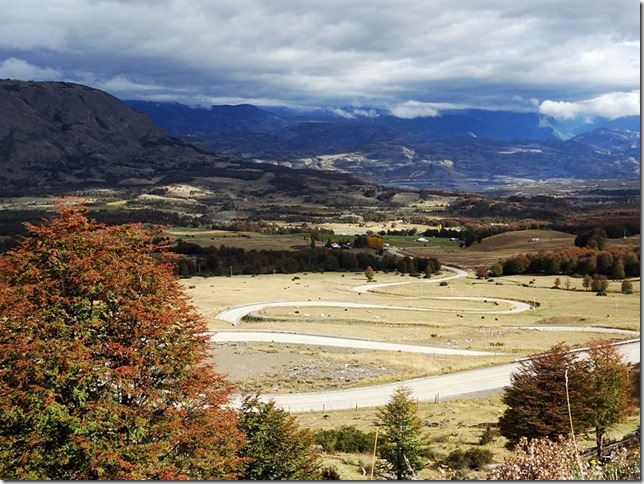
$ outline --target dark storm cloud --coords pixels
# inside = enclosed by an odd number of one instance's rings
[[[102,88],[122,98],[174,100],[191,104],[252,103],[260,105],[321,106],[385,106],[402,116],[434,115],[449,106],[536,110],[559,116],[608,114],[612,116],[639,113],[639,79],[640,73],[639,6],[630,0],[590,3],[578,0],[508,2],[504,0],[416,0],[282,1],[243,0],[208,2],[194,1],[21,0],[4,7],[0,22],[0,77],[68,80]]]

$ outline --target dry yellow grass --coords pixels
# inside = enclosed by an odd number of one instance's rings
[[[521,328],[554,326],[612,328],[638,331],[640,316],[640,280],[634,281],[635,295],[619,294],[620,282],[611,282],[607,298],[582,289],[580,279],[563,280],[569,289],[552,289],[554,277],[513,276],[489,282],[471,277],[450,280],[446,287],[392,274],[377,274],[378,282],[409,282],[409,284],[385,288],[374,293],[355,293],[350,288],[367,280],[361,273],[310,274],[284,275],[244,276],[188,279],[183,281],[196,306],[205,316],[211,329],[229,329],[231,324],[215,319],[218,313],[233,306],[261,301],[305,301],[328,300],[417,307],[423,310],[370,309],[317,307],[282,307],[265,309],[255,314],[259,319],[238,324],[237,329],[267,329],[363,338],[374,340],[503,353],[497,356],[478,358],[466,358],[457,356],[429,357],[421,355],[404,355],[393,352],[347,352],[297,345],[287,348],[277,344],[254,354],[268,369],[271,356],[280,358],[280,368],[258,375],[244,362],[250,357],[242,352],[227,352],[216,360],[236,382],[248,390],[269,391],[306,391],[333,387],[333,375],[342,365],[383,366],[387,372],[366,373],[365,377],[342,381],[342,387],[364,385],[450,372],[511,361],[516,358],[544,351],[563,340],[573,347],[584,347],[593,339],[606,338],[625,339],[632,337],[618,332],[574,331],[543,331]],[[508,303],[493,304],[492,298],[526,301],[535,305],[535,309],[513,314],[481,314],[481,310],[508,309]],[[319,367],[321,377],[310,376],[293,379],[288,372],[302,363],[302,355],[308,356],[307,364]],[[435,299],[443,296],[491,298],[486,302]]]

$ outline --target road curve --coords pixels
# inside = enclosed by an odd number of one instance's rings
[[[370,283],[353,287],[351,290],[355,292],[368,292],[385,287],[403,285],[413,283],[437,283],[439,282],[467,276],[467,272],[461,269],[455,267],[443,265],[441,268],[454,273],[454,275],[428,279],[421,279],[413,281],[408,281],[389,283]]]
[[[265,394],[260,397],[263,401],[275,400],[276,405],[292,413],[311,411],[325,411],[382,406],[389,401],[394,390],[401,386],[409,387],[418,401],[435,401],[483,392],[497,391],[510,384],[510,375],[518,369],[519,362],[438,376],[409,380],[374,386],[333,391],[286,394]],[[627,361],[634,363],[640,361],[640,342],[639,337],[636,341],[620,346],[620,350]]]
[[[253,303],[237,306],[222,312],[216,316],[217,319],[229,322],[233,325],[237,325],[241,318],[251,313],[270,307],[329,307],[352,308],[377,309],[385,309],[432,312],[450,312],[455,311],[450,309],[421,308],[417,307],[360,303],[356,303],[344,301],[319,301],[273,301]],[[474,311],[458,310],[462,313],[507,314],[521,312],[525,311],[533,307],[526,303],[506,299],[475,297],[437,297],[428,299],[446,300],[481,301],[487,302],[506,303],[511,305],[512,309],[502,310],[484,311],[478,310]]]
[[[519,366],[518,362],[438,376],[402,381],[388,384],[332,391],[286,394],[264,394],[259,397],[265,401],[274,400],[276,405],[290,412],[323,411],[381,406],[387,403],[396,388],[403,385],[409,387],[418,401],[436,401],[440,399],[453,398],[481,392],[497,391],[510,384],[510,376]],[[364,340],[353,338],[272,331],[240,331],[222,330],[209,332],[214,343],[238,341],[272,342],[350,347],[375,350],[406,351],[433,354],[452,354],[474,356],[490,355],[495,353],[430,347]],[[317,300],[319,301],[281,301],[261,302],[234,307],[217,315],[217,319],[224,320],[236,325],[243,316],[268,307],[330,307],[436,311],[436,309]],[[361,285],[351,289],[356,292],[367,292],[384,287],[415,283],[434,283],[468,275],[465,271],[449,266],[442,266],[447,270],[454,272],[453,276],[425,280]],[[471,300],[509,303],[513,307],[509,310],[475,312],[490,314],[514,313],[529,310],[532,306],[526,303],[504,299],[467,297],[436,297],[445,300]],[[619,347],[628,362],[640,362],[640,338]],[[545,331],[574,330],[569,327],[525,327],[525,329],[536,329]],[[594,328],[592,329],[626,333],[626,330],[612,330],[608,328]],[[237,405],[241,397],[236,397],[231,404]]]

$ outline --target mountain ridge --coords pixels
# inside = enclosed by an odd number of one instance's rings
[[[6,79],[0,81],[0,172],[0,197],[10,197],[85,194],[114,192],[116,198],[137,199],[163,206],[165,197],[180,185],[185,186],[189,205],[216,213],[220,211],[253,209],[288,198],[296,208],[306,206],[325,207],[329,193],[339,206],[368,201],[362,192],[371,189],[378,193],[378,188],[368,182],[336,173],[309,170],[297,171],[284,167],[252,163],[233,156],[212,153],[170,136],[144,114],[135,112],[118,99],[101,90],[73,83],[24,81]]]
[[[365,108],[359,111],[368,115],[351,118],[349,109],[341,110],[342,115],[326,111],[288,116],[280,116],[269,109],[229,106],[213,106],[209,108],[192,108],[142,101],[126,101],[133,109],[145,112],[157,123],[173,135],[190,141],[208,150],[237,156],[257,162],[275,164],[292,167],[339,171],[387,185],[459,189],[476,191],[492,185],[553,179],[637,179],[640,172],[640,137],[638,132],[592,125],[594,130],[561,139],[557,134],[557,129],[566,130],[572,126],[562,126],[535,113],[492,112],[481,110],[459,110],[440,116],[409,119],[400,118]],[[177,109],[181,110],[182,116],[174,116]]]

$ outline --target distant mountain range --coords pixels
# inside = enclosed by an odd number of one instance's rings
[[[147,115],[168,133],[208,150],[238,156],[250,160],[292,167],[339,171],[388,185],[474,190],[489,186],[553,179],[638,179],[640,171],[640,148],[639,115],[615,120],[596,119],[590,124],[559,123],[554,119],[537,114],[478,110],[451,110],[438,116],[404,119],[373,108],[347,108],[303,113],[281,108],[260,108],[251,105],[215,106],[208,108],[192,108],[181,104],[138,101],[125,101],[131,108]]]
[[[195,109],[175,103],[122,101],[102,91],[73,83],[0,80],[0,197],[42,194],[57,194],[97,188],[165,193],[163,188],[180,182],[204,187],[211,205],[241,207],[250,203],[265,204],[267,197],[313,206],[369,204],[381,189],[374,185],[425,187],[474,191],[488,187],[548,180],[611,179],[640,180],[640,131],[631,129],[639,118],[628,118],[592,125],[593,130],[561,140],[557,130],[571,130],[535,114],[472,110],[448,112],[437,117],[402,119],[372,108],[349,108],[302,113],[283,109],[263,109],[248,105]]]

